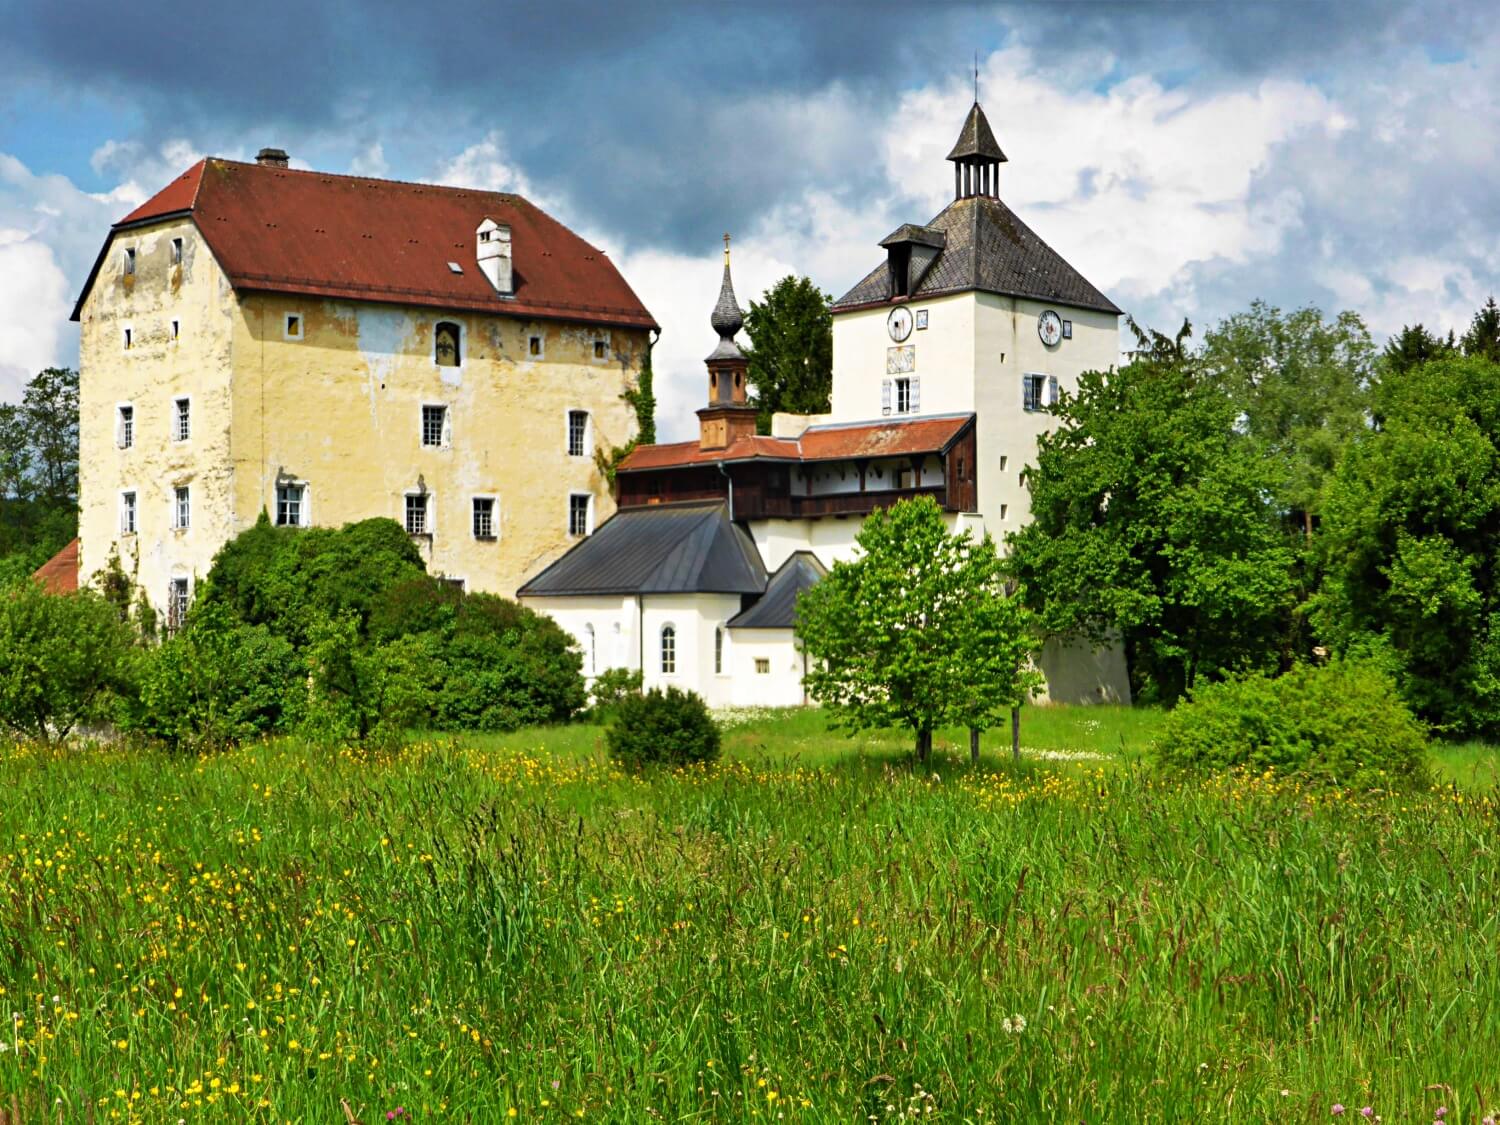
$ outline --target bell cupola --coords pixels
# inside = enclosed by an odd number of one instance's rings
[[[697,412],[700,419],[700,448],[704,450],[724,449],[744,437],[753,436],[756,432],[757,408],[748,401],[748,362],[733,338],[743,326],[743,316],[734,293],[730,269],[730,236],[726,233],[723,276],[720,293],[710,319],[711,325],[720,338],[718,344],[706,360],[709,376],[709,405]]]
[[[999,146],[980,105],[976,99],[970,110],[958,139],[946,158],[955,164],[955,199],[961,199],[976,196],[998,197],[998,165],[1008,160]]]

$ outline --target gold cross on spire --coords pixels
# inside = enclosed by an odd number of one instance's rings
[[[729,263],[730,257],[730,250],[731,236],[727,231],[723,236],[725,261],[726,265]]]

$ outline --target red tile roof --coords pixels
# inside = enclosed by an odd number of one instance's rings
[[[177,215],[190,215],[236,289],[299,293],[340,299],[377,301],[644,328],[658,325],[606,255],[522,197],[510,194],[363,178],[208,158],[199,162],[114,226],[115,230]],[[487,217],[511,227],[515,294],[511,299],[499,296],[475,263],[476,229]],[[82,292],[85,297],[104,256],[103,251]],[[462,273],[451,271],[449,261],[460,264]]]
[[[828,461],[903,456],[944,451],[975,419],[972,413],[890,421],[822,425],[809,428],[798,440],[758,436],[745,438],[719,450],[702,450],[698,441],[636,447],[618,467],[619,473],[757,459],[801,461]]]
[[[41,583],[49,593],[62,594],[77,592],[78,586],[79,552],[79,541],[76,537],[54,556],[33,573],[33,579]]]

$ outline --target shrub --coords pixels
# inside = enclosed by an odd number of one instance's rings
[[[638,670],[623,668],[610,668],[599,674],[594,680],[589,690],[589,718],[594,721],[606,721],[616,714],[620,703],[627,698],[640,695],[643,684],[642,673]]]
[[[110,718],[120,700],[134,693],[137,660],[131,630],[113,606],[97,593],[86,589],[65,595],[47,594],[36,582],[24,579],[0,588],[0,724],[24,737],[46,741],[65,738],[78,724]]]
[[[627,695],[616,704],[616,720],[606,733],[606,744],[612,758],[631,769],[650,764],[682,765],[715,760],[720,752],[720,731],[702,698],[694,693],[669,687],[665,691],[656,688],[640,695]]]
[[[306,694],[305,673],[290,643],[270,632],[264,625],[241,625],[224,605],[208,603],[194,607],[186,627],[145,657],[138,702],[127,719],[127,727],[177,748],[223,747],[250,738],[291,728]]]
[[[1399,697],[1394,680],[1375,664],[1338,660],[1325,666],[1300,665],[1279,679],[1257,674],[1203,687],[1170,715],[1154,751],[1160,765],[1170,770],[1224,770],[1238,768],[1295,775],[1313,783],[1356,788],[1396,788],[1426,783],[1426,732]]]

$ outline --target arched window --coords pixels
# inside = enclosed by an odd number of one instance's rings
[[[590,677],[597,674],[596,646],[595,631],[592,624],[585,624],[584,651],[587,673]]]
[[[435,326],[434,339],[434,356],[437,366],[456,367],[461,366],[461,330],[459,325],[451,322],[440,322]]]
[[[660,650],[661,672],[666,675],[675,674],[676,670],[676,635],[674,626],[669,624],[663,626],[660,633]]]
[[[714,652],[715,674],[722,675],[724,671],[724,628],[720,626],[715,628],[715,647]]]

